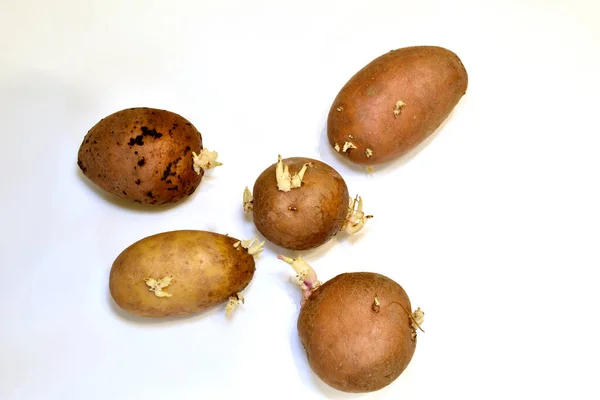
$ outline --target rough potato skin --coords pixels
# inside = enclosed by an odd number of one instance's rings
[[[136,315],[156,318],[187,315],[200,312],[210,307],[227,301],[229,297],[243,290],[252,279],[255,271],[254,258],[241,248],[237,249],[233,246],[238,240],[232,237],[205,231],[181,230],[162,233],[144,238],[125,249],[115,260],[110,271],[109,286],[110,292],[117,305],[129,312]],[[157,297],[144,282],[148,278],[161,279],[169,275],[174,277],[169,286],[164,289],[171,297]]]
[[[254,201],[253,206],[253,220],[260,233],[269,241],[284,248],[292,250],[306,250],[320,246],[328,241],[339,232],[347,216],[349,199],[348,189],[341,175],[330,166],[320,161],[308,158],[298,157],[284,159],[283,163],[288,165],[291,174],[298,172],[305,163],[311,163],[304,176],[302,187],[293,189],[289,192],[278,191],[276,176],[276,164],[269,166],[256,180],[253,190]]]
[[[199,154],[202,148],[202,136],[189,121],[177,114],[168,111],[149,108],[130,108],[112,114],[98,122],[86,135],[80,147],[78,155],[78,164],[83,173],[93,182],[106,191],[120,197],[144,204],[159,204],[174,203],[193,193],[202,179],[203,169],[198,175],[193,169],[193,161],[192,152]]]
[[[431,46],[416,46],[394,50],[375,59],[354,75],[344,86],[335,99],[329,112],[327,129],[328,139],[332,147],[338,146],[342,149],[345,142],[352,142],[357,148],[345,152],[341,149],[337,152],[356,164],[367,165],[374,165],[383,163],[399,157],[415,147],[433,133],[448,116],[467,90],[468,78],[466,70],[458,56],[446,48]],[[393,113],[399,100],[406,104]],[[367,156],[368,148],[371,154]]]
[[[410,300],[401,286],[389,278],[375,273],[362,272],[341,274],[326,282],[309,297],[301,309],[298,321],[298,331],[300,339],[306,351],[309,363],[314,372],[327,384],[341,391],[358,393],[376,391],[390,384],[405,370],[415,352],[416,340],[411,338],[413,332],[409,315],[411,308]],[[381,303],[378,312],[373,309],[375,296]]]

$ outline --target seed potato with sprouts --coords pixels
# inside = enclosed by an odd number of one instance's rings
[[[324,283],[318,281],[316,273],[301,257],[295,258],[281,256],[277,257],[291,265],[298,275],[295,279],[304,292],[297,324],[299,338],[306,352],[310,367],[325,383],[341,391],[357,393],[377,391],[387,386],[397,379],[410,363],[416,348],[417,332],[423,323],[425,313],[419,308],[413,313],[409,297],[400,285],[384,275],[368,272],[343,273]]]
[[[228,315],[244,299],[240,293],[252,280],[255,270],[255,259],[262,251],[264,243],[254,239],[242,241],[228,236],[212,232],[191,230],[179,230],[149,236],[129,246],[115,260],[110,271],[109,286],[110,292],[116,304],[126,311],[136,315],[156,318],[187,315],[200,312],[210,307],[227,302],[226,311]]]
[[[192,194],[201,182],[205,170],[221,165],[217,160],[217,153],[203,148],[201,133],[189,121],[177,114],[163,110],[148,108],[131,108],[111,114],[97,123],[85,136],[78,153],[78,165],[82,172],[95,184],[102,189],[116,196],[144,204],[157,205],[169,203],[175,203]]]
[[[252,193],[247,187],[243,196],[243,209],[252,214],[254,222],[259,232],[272,243],[291,250],[306,250],[315,248],[327,242],[341,230],[351,234],[360,231],[370,217],[364,213],[362,200],[358,195],[355,199],[349,197],[347,186],[341,175],[329,165],[317,160],[301,157],[283,159],[279,156],[278,161],[263,171],[256,181]]]
[[[391,51],[375,59],[355,74],[342,88],[333,102],[328,115],[327,132],[329,142],[336,152],[353,163],[370,166],[383,163],[397,158],[411,150],[433,133],[448,116],[467,90],[468,80],[466,69],[456,54],[442,47],[430,46],[414,46]]]

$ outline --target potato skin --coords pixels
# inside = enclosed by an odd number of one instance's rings
[[[342,147],[345,142],[352,142],[357,148],[338,152],[353,163],[364,165],[376,165],[395,159],[411,150],[433,133],[448,116],[467,90],[468,78],[466,70],[458,56],[445,48],[433,46],[416,46],[394,50],[375,59],[354,75],[342,88],[335,99],[329,112],[327,128],[328,139],[332,147]],[[406,104],[397,110],[397,116],[394,111],[399,100]],[[367,156],[367,148],[372,153]]]
[[[413,331],[409,314],[411,309],[410,300],[401,286],[389,278],[375,273],[361,272],[341,274],[326,282],[309,297],[301,309],[298,320],[298,331],[300,339],[306,351],[309,363],[314,372],[327,384],[341,391],[358,393],[376,391],[390,384],[405,370],[412,358],[416,345],[416,338],[412,338]],[[374,311],[373,306],[375,296],[381,302],[378,312]]]
[[[193,161],[192,152],[199,154],[202,148],[202,136],[189,121],[177,114],[168,111],[149,108],[130,108],[112,114],[101,120],[86,134],[78,153],[78,164],[83,173],[93,182],[104,190],[117,196],[143,204],[159,204],[174,203],[193,193],[202,179],[203,169],[198,175],[193,169]]]
[[[233,246],[238,240],[231,237],[207,231],[179,230],[149,236],[129,246],[115,260],[110,271],[109,286],[111,295],[117,305],[129,312],[136,315],[156,318],[187,315],[200,312],[212,306],[225,302],[231,296],[243,290],[249,283],[253,277],[255,270],[254,258],[241,248],[237,249]],[[157,297],[145,283],[146,278],[160,279],[170,275],[174,278],[166,290],[172,297]]]
[[[318,247],[328,241],[339,232],[344,223],[348,210],[349,196],[347,186],[340,174],[330,166],[320,161],[308,158],[298,157],[283,159],[284,164],[288,165],[291,174],[298,172],[305,163],[311,163],[304,176],[302,187],[286,192],[278,190],[276,176],[276,163],[265,169],[255,182],[253,190],[254,201],[253,206],[253,220],[259,232],[269,241],[284,248],[292,250],[306,250]]]

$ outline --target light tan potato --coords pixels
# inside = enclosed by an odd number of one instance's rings
[[[216,154],[203,149],[201,134],[189,121],[177,114],[168,111],[149,108],[130,108],[110,115],[100,121],[86,134],[78,153],[78,164],[81,170],[91,181],[104,190],[117,196],[143,204],[156,204],[175,203],[192,194],[200,184],[205,169],[219,165],[216,161]],[[194,154],[206,157],[215,156],[211,164],[204,162],[198,156],[194,162]]]
[[[181,230],[161,233],[147,237],[131,245],[116,258],[110,272],[109,284],[110,292],[116,304],[132,314],[154,318],[186,315],[200,312],[210,307],[232,299],[234,303],[238,293],[246,287],[253,277],[255,270],[254,256],[261,252],[261,244],[244,242],[228,236],[206,231]]]
[[[466,92],[468,84],[467,72],[460,59],[451,51],[440,47],[430,46],[417,46],[394,50],[375,59],[355,74],[343,87],[334,100],[328,115],[327,135],[330,144],[340,155],[354,163],[369,166],[383,163],[397,158],[411,150],[433,133],[447,117]]]

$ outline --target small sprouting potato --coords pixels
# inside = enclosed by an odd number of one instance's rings
[[[448,116],[466,92],[468,84],[468,76],[464,66],[456,54],[442,47],[428,46],[417,46],[393,50],[375,59],[355,74],[343,87],[334,100],[328,115],[327,135],[330,144],[340,155],[354,163],[371,166],[393,160],[410,151],[432,134]]]
[[[157,205],[177,202],[193,193],[201,182],[205,170],[220,165],[216,159],[218,154],[204,149],[200,132],[187,120],[181,116],[170,111],[148,108],[131,108],[111,114],[97,123],[86,135],[79,149],[78,156],[78,164],[81,170],[91,181],[104,190],[119,197],[140,203]]]
[[[320,161],[302,157],[283,159],[279,156],[277,163],[273,164],[263,171],[254,184],[253,195],[247,187],[244,193],[244,210],[252,213],[254,222],[258,230],[267,240],[281,247],[293,250],[306,250],[315,248],[327,242],[342,229],[351,234],[358,232],[369,217],[362,210],[362,199],[358,196],[354,199],[350,198],[345,181],[338,172],[328,165]]]
[[[278,258],[290,264],[297,273],[297,280],[303,291],[303,298],[297,325],[300,340],[304,347],[310,367],[325,383],[341,391],[358,393],[376,391],[392,383],[406,368],[412,359],[416,347],[417,333],[424,321],[424,312],[419,308],[412,313],[409,297],[400,285],[384,275],[369,272],[343,273],[324,283],[318,281],[315,271],[301,258],[291,258],[280,256]]]
[[[252,279],[255,271],[255,258],[261,253],[264,244],[255,240],[241,241],[229,236],[206,231],[180,230],[161,233],[144,238],[125,249],[115,260],[110,271],[109,287],[112,297],[118,306],[135,315],[156,318],[187,315],[200,312],[208,308],[228,301],[226,309],[228,315],[243,298],[239,293],[247,286]]]

